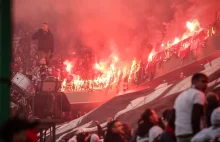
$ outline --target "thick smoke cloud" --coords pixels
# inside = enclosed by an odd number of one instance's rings
[[[34,30],[38,28],[43,21],[47,21],[55,34],[57,50],[62,49],[63,53],[67,53],[78,52],[80,49],[85,47],[91,49],[95,55],[101,58],[105,58],[112,55],[116,55],[123,59],[130,59],[134,57],[140,57],[146,59],[147,52],[149,52],[148,43],[154,46],[159,45],[164,41],[172,40],[177,36],[181,36],[186,30],[185,25],[186,21],[196,19],[200,21],[202,27],[214,22],[215,14],[220,8],[220,0],[67,0],[63,1],[59,0],[14,0],[13,10],[12,12],[14,16],[14,23],[22,23]]]
[[[181,37],[186,30],[187,32],[186,26],[185,26],[187,21],[189,21],[198,20],[200,23],[200,27],[203,28],[207,27],[209,24],[213,23],[216,19],[216,13],[219,12],[220,12],[220,1],[218,0],[188,0],[188,2],[173,4],[172,7],[174,10],[175,11],[173,20],[167,25],[167,33],[164,41],[173,40],[175,36],[176,37],[182,38]]]

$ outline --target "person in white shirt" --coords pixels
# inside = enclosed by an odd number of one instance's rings
[[[73,138],[72,136],[72,138],[67,141],[69,142],[77,142],[76,137],[75,135]]]
[[[100,142],[100,139],[98,135],[96,134],[92,134],[90,138],[90,141],[88,142]]]
[[[183,92],[176,98],[174,106],[175,114],[175,133],[177,138],[177,142],[190,142],[192,137],[198,132],[199,132],[201,128],[200,127],[202,117],[204,113],[205,95],[204,93],[207,87],[208,79],[208,78],[205,74],[199,73],[195,73],[197,74],[194,74],[191,81],[192,85],[192,87],[188,89]]]
[[[204,129],[198,133],[192,138],[191,142],[204,142],[214,140],[220,133],[220,107],[216,108],[212,113],[211,116],[211,120],[212,126],[211,126],[208,128]]]
[[[136,137],[135,138],[137,142],[154,142],[159,136],[162,132],[163,131],[158,125],[159,120],[158,117],[157,113],[152,109],[147,109],[142,115],[139,121],[138,122],[138,128],[136,133]]]

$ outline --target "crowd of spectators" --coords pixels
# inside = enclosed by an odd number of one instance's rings
[[[191,142],[211,141],[216,142],[220,134],[220,115],[219,98],[217,94],[213,93],[208,93],[205,98],[205,90],[209,79],[203,74],[195,74],[192,79],[192,87],[186,90],[177,97],[173,109],[167,110],[164,112],[163,119],[159,119],[157,113],[152,109],[146,109],[137,123],[137,129],[134,131],[130,128],[128,124],[123,124],[118,120],[114,120],[108,123],[106,132],[102,132],[99,126],[99,134],[89,134],[80,132],[76,137],[77,142],[96,141],[102,139],[106,142],[130,142],[128,141],[137,142],[188,142],[193,141]],[[18,71],[28,77],[32,76],[32,69],[36,67],[38,59],[37,50],[37,45],[31,40],[32,32],[25,32],[20,30],[13,35],[12,62],[11,66],[12,72],[12,78]],[[31,101],[29,101],[19,92],[15,89],[11,87],[11,98],[14,115],[20,114],[24,117],[30,118],[32,114],[31,110]],[[68,119],[69,120],[73,119],[71,112]],[[75,139],[71,138],[70,141]],[[204,113],[204,108],[206,108]]]
[[[11,71],[11,75],[12,79],[16,74],[16,73],[20,73],[24,75],[30,79],[31,80],[32,73],[32,69],[36,67],[38,58],[36,50],[37,50],[37,45],[32,42],[31,37],[31,33],[21,29],[14,31],[14,33],[12,39],[12,54]],[[22,117],[27,117],[25,118],[31,117],[32,112],[30,99],[27,99],[27,96],[24,95],[24,92],[20,91],[13,86],[11,88],[11,109],[12,115],[18,115]]]
[[[107,129],[101,127],[99,123],[96,121],[97,128],[97,132],[92,133],[84,132],[78,130],[74,136],[68,140],[66,138],[62,141],[75,142],[97,142],[101,141],[108,142],[220,142],[220,104],[219,95],[213,92],[206,93],[206,90],[208,82],[208,78],[205,74],[197,73],[193,75],[191,82],[192,86],[188,89],[179,94],[175,101],[173,108],[165,110],[160,118],[155,110],[149,108],[144,111],[137,123],[137,129],[130,128],[129,124],[123,123],[119,120],[112,120],[107,123]]]

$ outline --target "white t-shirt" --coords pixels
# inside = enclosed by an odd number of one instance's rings
[[[149,137],[143,137],[137,136],[137,142],[153,142],[155,138],[159,136],[163,131],[159,126],[152,126],[154,127],[150,128],[149,133]]]
[[[71,140],[70,138],[68,142],[77,142],[76,137],[75,135],[73,138],[72,136]]]
[[[204,105],[205,103],[205,94],[202,92],[198,90],[193,88],[190,88],[183,92],[176,98],[174,106],[176,114],[175,127],[175,132],[176,136],[184,135],[188,134],[192,134],[193,132],[191,124],[191,116],[194,103],[195,104],[199,104]],[[199,119],[198,121],[200,121]]]
[[[200,142],[213,140],[214,138],[220,134],[220,127],[217,128],[211,127],[204,129],[198,133],[192,138],[191,142]]]

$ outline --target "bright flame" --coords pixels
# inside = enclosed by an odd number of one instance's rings
[[[180,42],[180,39],[176,37],[174,40],[173,45],[174,45]]]
[[[110,85],[128,76],[128,80],[131,81],[137,77],[137,72],[138,72],[140,68],[141,62],[135,59],[131,62],[130,63],[126,63],[126,65],[120,64],[119,59],[121,59],[114,55],[118,55],[113,53],[110,57],[111,62],[107,61],[100,62],[93,65],[95,69],[101,71],[101,75],[100,73],[93,79],[95,80],[85,80],[81,79],[79,75],[73,79],[72,83],[74,84],[74,88],[76,88],[76,90],[84,90],[84,86],[88,86],[93,88],[94,89],[102,89],[106,88]],[[200,27],[200,23],[196,20],[192,20],[194,21],[190,21],[186,22],[186,26],[188,29],[182,36],[182,38],[180,35],[180,39],[176,37],[174,40],[172,40],[162,43],[161,46],[164,50],[165,49],[169,48],[178,43],[182,40],[186,39],[194,35],[198,32],[202,30]],[[74,64],[73,65],[70,61],[66,60],[64,63],[66,66],[66,70],[70,73],[72,69]],[[158,53],[156,53],[154,47],[153,49],[147,58],[148,58],[148,62],[152,62],[154,60],[154,56]],[[69,83],[67,78],[62,83],[62,90],[65,90],[66,86]],[[190,42],[185,41],[181,44],[184,48],[188,48],[190,44]],[[213,27],[208,31],[210,36],[211,35],[216,33]],[[113,42],[112,41],[111,46],[115,46],[117,45]],[[122,65],[124,66],[118,66],[120,65],[118,64]]]
[[[61,91],[64,91],[66,86],[66,78],[65,78],[62,83],[61,86]]]
[[[112,70],[115,70],[115,68],[114,64],[111,64],[110,66]]]
[[[153,54],[152,51],[149,55],[148,60],[148,62],[151,62],[153,59]]]
[[[197,20],[193,20],[192,22],[187,21],[186,24],[186,25],[190,32],[198,32],[202,29],[200,29],[200,24]]]
[[[195,29],[195,25],[191,22],[187,22],[186,24],[187,28],[191,31],[189,32],[193,32]]]
[[[115,55],[114,59],[117,63],[118,60],[118,57],[116,56]]]
[[[123,72],[123,77],[121,78],[125,78],[127,74],[127,69],[128,68],[124,67]]]
[[[71,72],[71,70],[73,66],[71,62],[69,60],[65,60],[63,64],[66,65],[66,70],[67,72]]]
[[[97,63],[96,62],[95,67],[96,69],[101,70],[101,66]]]
[[[216,34],[215,33],[215,31],[213,27],[212,28],[212,35]]]
[[[184,33],[181,40],[183,40],[189,37],[188,34]]]

